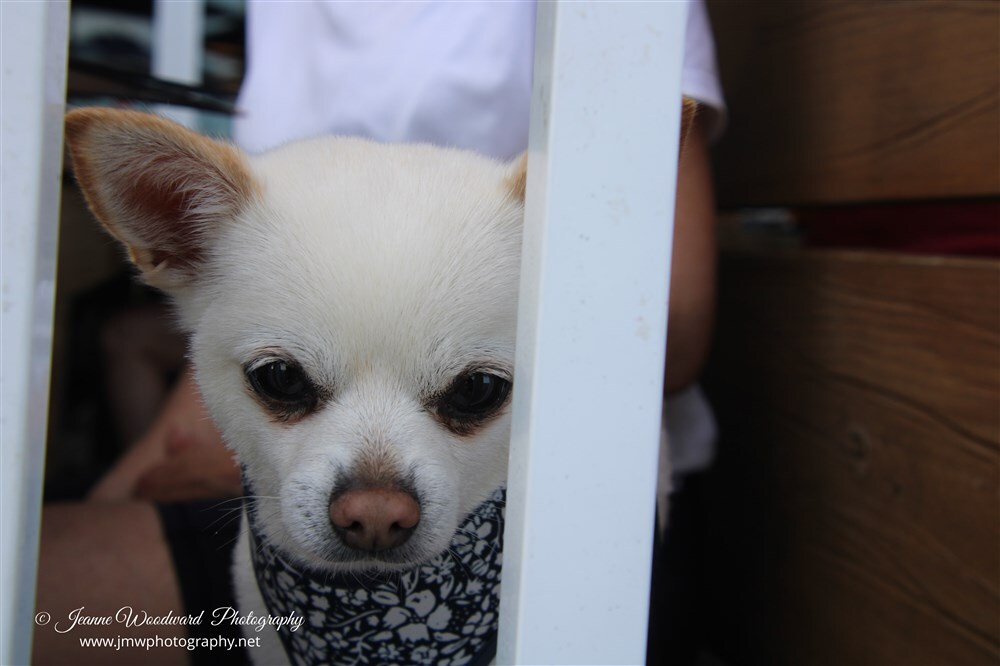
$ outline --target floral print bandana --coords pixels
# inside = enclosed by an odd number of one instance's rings
[[[253,563],[257,581],[269,613],[275,617],[294,613],[306,618],[299,630],[292,632],[287,625],[277,630],[291,663],[297,666],[328,665],[334,666],[405,665],[429,664],[478,666],[487,664],[495,657],[504,520],[505,488],[499,488],[463,521],[446,551],[406,572],[375,576],[316,572],[302,569],[286,561],[256,530],[252,494],[247,501]]]

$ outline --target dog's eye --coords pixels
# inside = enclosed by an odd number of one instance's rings
[[[438,407],[443,416],[450,420],[463,424],[475,423],[492,415],[505,404],[510,391],[511,383],[506,379],[484,372],[472,372],[459,377],[449,388],[441,398]]]
[[[311,410],[317,402],[317,392],[303,370],[295,363],[283,360],[274,360],[247,370],[246,375],[252,390],[271,407],[287,412],[299,412]]]

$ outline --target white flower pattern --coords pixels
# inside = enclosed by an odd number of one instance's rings
[[[252,504],[247,508],[251,526],[253,559],[258,583],[271,615],[300,614],[308,619],[296,633],[284,628],[278,632],[294,665],[309,666],[324,664],[338,666],[479,664],[490,661],[495,644],[502,551],[505,489],[501,487],[466,519],[458,529],[447,551],[410,571],[383,579],[363,579],[356,576],[333,577],[297,570],[268,545],[254,529]]]

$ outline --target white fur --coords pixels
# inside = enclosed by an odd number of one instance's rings
[[[250,162],[263,193],[260,201],[222,231],[195,288],[177,304],[191,331],[193,363],[207,406],[250,477],[259,500],[262,531],[272,543],[301,562],[330,569],[371,566],[331,562],[326,555],[334,538],[326,513],[336,468],[347,469],[367,451],[392,456],[400,468],[413,474],[421,504],[422,521],[408,544],[424,560],[445,549],[461,519],[505,479],[510,415],[502,415],[474,437],[457,437],[433,419],[421,399],[448,386],[458,373],[473,364],[512,372],[522,206],[506,189],[507,167],[470,154],[421,146],[386,146],[358,140],[324,139],[289,146]],[[331,402],[295,424],[275,423],[247,391],[242,368],[264,350],[275,348],[291,354],[311,377],[335,387]]]
[[[422,520],[411,540],[425,560],[445,549],[461,519],[505,479],[510,416],[504,413],[474,437],[458,437],[439,424],[423,407],[421,397],[446,387],[456,374],[473,364],[512,370],[522,207],[504,183],[508,168],[469,154],[421,146],[393,147],[352,140],[328,139],[290,146],[252,161],[253,174],[262,187],[262,200],[222,233],[198,287],[178,306],[194,334],[191,347],[198,380],[210,411],[249,474],[259,498],[261,530],[273,544],[299,561],[331,570],[366,566],[327,560],[333,536],[327,510],[336,468],[349,468],[368,447],[388,450],[401,468],[412,472],[421,502]],[[331,403],[293,425],[273,423],[246,390],[241,367],[263,349],[276,347],[292,354],[309,374],[336,387]],[[246,535],[238,543],[234,575],[241,607],[267,614],[251,572]],[[285,660],[277,635],[269,626],[252,658],[262,664]]]

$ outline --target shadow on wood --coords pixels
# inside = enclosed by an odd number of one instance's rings
[[[704,483],[705,582],[711,646],[732,664],[994,664],[1000,649],[1000,503],[1000,267],[997,262],[916,258],[869,253],[748,250],[723,254],[719,320],[708,382],[723,433],[719,461]]]

